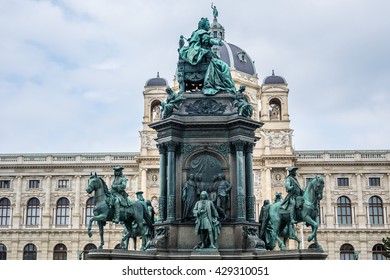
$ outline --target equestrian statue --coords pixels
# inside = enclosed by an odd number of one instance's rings
[[[92,235],[92,224],[95,220],[99,226],[100,242],[99,249],[102,249],[104,244],[104,227],[109,220],[116,223],[123,223],[124,227],[124,235],[121,240],[120,247],[127,250],[129,238],[134,238],[134,236],[141,236],[142,240],[141,250],[144,250],[147,242],[147,228],[152,227],[153,223],[146,209],[140,201],[133,201],[128,198],[124,190],[125,185],[122,173],[122,167],[115,167],[115,178],[111,190],[109,190],[104,180],[95,173],[91,173],[86,190],[89,194],[94,193],[94,200],[95,206],[93,210],[94,216],[89,220],[88,227],[88,234],[90,238]],[[136,227],[138,232],[134,232]]]
[[[307,226],[311,226],[312,231],[308,238],[308,242],[315,240],[315,246],[319,246],[317,242],[317,234],[318,224],[316,221],[319,211],[318,206],[323,194],[324,180],[323,176],[316,176],[309,182],[304,191],[300,187],[298,182],[295,177],[297,168],[289,168],[289,175],[286,180],[286,187],[288,194],[284,200],[279,198],[272,204],[268,205],[263,209],[260,233],[260,237],[264,237],[267,250],[273,250],[277,240],[280,250],[286,250],[286,239],[295,239],[298,243],[298,249],[300,249],[300,241],[295,232],[295,224],[301,222],[305,222]],[[283,236],[284,242],[279,238]]]

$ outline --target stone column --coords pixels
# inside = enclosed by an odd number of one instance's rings
[[[176,178],[175,174],[176,170],[175,165],[175,154],[177,143],[171,141],[167,143],[168,154],[167,157],[168,162],[167,165],[167,217],[166,221],[170,222],[175,220],[176,218]]]
[[[15,206],[14,210],[12,214],[12,224],[14,229],[18,229],[20,228],[21,220],[21,205],[22,185],[22,176],[17,176],[16,179],[17,179],[16,186]]]
[[[266,188],[265,193],[266,194],[264,198],[264,200],[267,199],[269,199],[272,204],[275,198],[276,197],[272,197],[272,183],[271,172],[272,168],[267,167],[263,169],[265,170],[265,172],[264,181],[265,179],[264,187]]]
[[[246,195],[246,189],[245,182],[246,184],[245,175],[244,154],[243,155],[244,146],[244,142],[242,141],[237,141],[233,143],[235,147],[236,153],[236,176],[237,180],[236,185],[237,189],[236,190],[236,199],[237,217],[236,217],[238,221],[245,221],[246,219],[246,200],[245,202]]]
[[[326,200],[326,208],[325,219],[326,227],[329,228],[333,228],[334,222],[334,217],[332,205],[331,188],[330,177],[331,175],[327,173],[325,175],[324,173],[325,179],[325,185],[324,185],[326,196],[325,194]]]
[[[143,193],[146,200],[147,194],[147,169],[142,169],[141,172],[141,190]]]
[[[76,175],[75,177],[74,175],[75,183],[75,200],[74,207],[75,207],[73,212],[72,225],[73,228],[79,228],[81,223],[80,206],[81,179],[81,177],[80,175]]]
[[[159,200],[158,221],[161,223],[166,220],[167,216],[167,204],[166,206],[167,200],[167,157],[166,159],[167,153],[167,147],[163,144],[158,144],[158,147],[160,155],[160,189]]]
[[[251,222],[255,222],[255,199],[254,195],[253,176],[253,148],[254,144],[252,143],[247,143],[246,147],[245,148],[245,166],[246,188],[246,216],[247,220]]]
[[[46,176],[45,178],[46,180],[45,185],[46,190],[45,191],[45,202],[43,211],[42,216],[42,222],[43,228],[50,228],[51,221],[50,217],[50,213],[51,195],[51,190],[52,176]]]
[[[358,173],[357,172],[356,177],[357,195],[358,199],[357,200],[358,204],[357,206],[358,208],[356,212],[356,221],[358,228],[366,228],[366,224],[370,223],[369,222],[369,219],[366,223],[366,216],[364,212],[363,197],[362,179],[362,175],[364,174]]]

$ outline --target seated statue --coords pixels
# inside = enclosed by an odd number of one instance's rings
[[[241,85],[239,89],[236,93],[236,95],[234,100],[232,103],[233,107],[239,108],[238,109],[238,115],[245,117],[252,117],[253,113],[253,107],[251,106],[247,97],[244,93],[245,89],[246,89],[245,85]]]
[[[181,94],[176,93],[169,87],[167,87],[166,90],[168,96],[165,102],[162,102],[161,105],[162,119],[164,119],[172,115],[172,114],[175,108],[177,110],[180,106],[181,103],[184,98]]]
[[[202,90],[203,94],[208,95],[214,95],[220,92],[226,92],[235,93],[235,87],[230,72],[229,66],[224,62],[212,51],[211,47],[214,45],[222,45],[222,41],[214,39],[209,32],[210,28],[210,24],[207,18],[202,18],[198,24],[198,29],[194,31],[188,41],[188,45],[184,46],[181,42],[179,52],[178,75],[179,87],[181,91],[193,91]]]

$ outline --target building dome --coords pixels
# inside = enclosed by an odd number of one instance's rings
[[[272,70],[272,75],[270,76],[268,76],[264,79],[263,84],[282,84],[286,85],[287,84],[286,80],[282,77],[281,76],[277,76],[274,74],[274,70]]]
[[[252,75],[256,74],[256,71],[254,63],[248,54],[244,50],[237,46],[233,44],[229,43],[225,41],[221,41],[223,42],[222,46],[214,46],[213,49],[219,56],[221,60],[222,60],[229,65],[229,67],[239,71],[247,74]]]
[[[222,40],[222,46],[213,46],[212,48],[215,53],[220,57],[220,59],[229,65],[229,67],[239,71],[247,74],[252,75],[256,74],[256,70],[255,67],[254,62],[250,57],[244,50],[237,46],[233,44],[229,43],[225,41],[225,30],[223,26],[218,22],[215,17],[211,25],[210,32],[212,36],[216,39]]]
[[[152,87],[150,86],[157,87],[164,86],[164,87],[168,86],[168,83],[166,79],[160,77],[158,71],[156,78],[152,78],[148,80],[147,81],[145,84],[146,87]]]

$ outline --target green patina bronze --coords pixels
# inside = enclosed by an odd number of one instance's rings
[[[220,92],[226,92],[235,93],[234,83],[231,76],[229,66],[224,62],[212,51],[211,47],[214,45],[222,46],[222,41],[214,39],[210,33],[210,24],[208,18],[201,18],[198,24],[198,29],[194,31],[188,41],[188,45],[183,45],[179,42],[179,52],[178,75],[179,86],[182,91],[197,91],[202,90],[203,94],[208,95],[214,95]]]
[[[119,223],[124,223],[124,235],[121,241],[121,248],[127,249],[129,238],[136,236],[142,236],[142,244],[141,251],[145,248],[146,243],[148,239],[146,235],[147,233],[146,229],[152,226],[153,223],[150,218],[147,211],[141,202],[137,201],[131,201],[127,196],[127,194],[118,199],[118,196],[114,196],[115,190],[109,190],[104,180],[95,173],[91,174],[86,190],[89,194],[94,193],[95,205],[93,213],[95,214],[90,220],[88,226],[88,235],[92,237],[92,224],[95,220],[99,225],[100,242],[99,249],[102,249],[104,245],[104,225],[109,221],[113,221],[115,213],[119,209]],[[115,168],[116,175],[119,179],[121,173],[122,167]],[[119,181],[114,179],[113,188],[116,186]],[[117,200],[128,200],[124,202],[119,202],[119,208],[118,206]],[[120,191],[124,192],[123,186]],[[114,207],[115,203],[117,203],[117,208]]]
[[[163,119],[167,118],[173,114],[174,110],[180,109],[179,108],[183,99],[185,99],[185,97],[180,94],[176,93],[169,87],[167,87],[166,90],[168,96],[165,102],[162,102],[161,107],[162,115],[162,119]]]
[[[245,85],[241,85],[239,89],[236,93],[235,98],[232,103],[233,107],[236,107],[240,116],[247,117],[252,117],[253,113],[253,108],[250,104],[248,98],[245,94],[244,92],[246,89]]]
[[[213,16],[214,20],[217,20],[218,15],[218,11],[216,6],[212,3],[211,6],[213,12]]]
[[[193,213],[196,218],[195,227],[195,233],[200,236],[200,243],[193,249],[216,249],[217,245],[216,241],[221,231],[221,224],[219,220],[219,216],[217,211],[212,201],[208,199],[208,194],[206,191],[202,191],[200,195],[200,200],[196,203],[194,208]]]
[[[313,239],[317,245],[317,234],[318,224],[316,221],[318,214],[318,205],[322,197],[324,185],[324,180],[322,176],[317,176],[311,180],[301,195],[296,195],[295,191],[293,195],[290,189],[290,197],[288,197],[283,201],[280,196],[273,204],[265,206],[261,215],[261,225],[260,236],[265,242],[266,248],[271,251],[275,246],[276,240],[281,249],[285,251],[287,239],[295,239],[298,243],[298,250],[300,245],[300,241],[296,234],[294,223],[301,222],[305,222],[307,226],[311,226],[312,232],[308,238],[309,243]],[[294,204],[294,212],[292,213],[290,208],[284,209],[288,200],[292,208]],[[292,188],[290,180],[286,180],[286,188],[291,189]],[[289,173],[297,171],[292,168]],[[284,238],[283,242],[280,238],[280,236]],[[296,188],[296,183],[292,184]],[[290,201],[295,200],[295,204]]]

